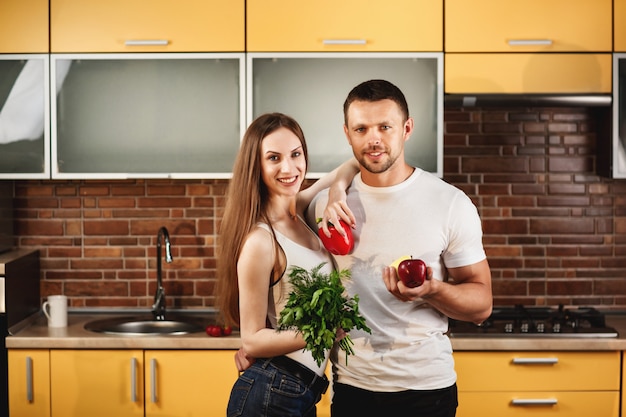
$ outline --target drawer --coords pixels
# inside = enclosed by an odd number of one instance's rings
[[[573,392],[547,391],[545,392],[497,392],[491,393],[459,392],[459,404],[456,417],[483,417],[487,416],[508,417],[521,417],[525,416],[540,417],[547,417],[551,416],[558,417],[589,417],[593,416],[610,417],[619,417],[619,392]]]
[[[443,0],[420,0],[370,1],[365,4],[358,0],[344,0],[340,1],[324,0],[312,2],[285,0],[247,0],[246,5],[247,11],[246,16],[247,50],[253,52],[344,52],[348,51],[365,52],[440,52],[443,48]]]
[[[48,0],[11,0],[11,1],[0,1],[0,53],[47,53],[49,49],[48,44],[48,15]]]
[[[614,45],[614,51],[619,52],[626,52],[626,0],[614,0]]]
[[[565,51],[588,52],[612,51],[612,0],[549,0],[502,1],[498,0],[445,0],[445,52],[561,52]]]
[[[149,2],[138,0],[56,0],[51,3],[50,17],[51,25],[51,52],[239,52],[244,51],[245,33],[244,1],[240,0],[223,1],[211,0],[183,0],[175,2],[168,0],[153,0]]]
[[[458,376],[459,391],[467,392],[474,391],[542,391],[547,390],[570,391],[585,391],[590,390],[605,391],[620,390],[620,353],[616,351],[598,352],[462,352],[454,352],[455,366]]]
[[[445,53],[445,93],[462,93],[479,94],[483,93],[506,94],[526,93],[531,94],[562,94],[571,93],[576,94],[599,93],[610,94],[612,90],[612,54],[515,54],[511,53],[495,54],[455,54]]]

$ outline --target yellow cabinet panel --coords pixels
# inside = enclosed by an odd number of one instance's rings
[[[45,53],[49,51],[48,32],[48,0],[4,0],[0,2],[0,53]]]
[[[284,0],[247,0],[247,50],[254,52],[302,52],[323,51],[327,52],[342,51],[418,51],[423,52],[442,51],[443,43],[443,0],[419,0],[371,1],[364,3],[359,0],[344,0],[340,1],[326,0],[311,2]]]
[[[626,0],[614,0],[614,14],[613,12],[614,20],[614,50],[620,52],[626,52]]]
[[[619,415],[619,392],[569,392],[548,391],[544,392],[525,392],[521,393],[499,392],[487,393],[459,392],[459,404],[456,417],[482,417],[486,416],[509,417],[519,417],[531,415],[535,417],[565,416],[570,417],[588,417],[592,416],[615,417]]]
[[[9,392],[9,407],[11,417],[50,417],[50,365],[49,350],[8,350]]]
[[[188,417],[217,416],[225,415],[231,389],[238,375],[234,360],[235,350],[216,350],[206,351],[178,350],[176,351],[145,351],[146,375],[146,389],[145,406],[146,417],[184,416]]]
[[[536,0],[514,1],[490,0],[445,0],[445,52],[518,52],[543,51],[547,52],[564,51],[612,51],[612,0]],[[547,45],[536,41],[550,41]],[[516,45],[515,41],[524,41]]]
[[[330,417],[330,411],[332,399],[332,368],[330,362],[326,369],[325,373],[330,382],[330,384],[326,392],[316,406],[317,410],[317,417]]]
[[[143,372],[143,351],[139,350],[50,350],[50,361],[52,412],[52,417],[78,417],[82,416],[97,417],[144,417]]]
[[[51,52],[167,52],[200,51],[225,52],[244,51],[245,17],[244,0],[221,1],[215,0],[154,0],[147,2],[140,0],[53,0],[51,4]]]
[[[491,93],[513,94],[518,93],[611,93],[612,54],[511,54],[456,54],[446,53],[445,58],[445,93],[468,93],[472,94]]]
[[[594,352],[558,352],[454,352],[455,366],[457,370],[459,391],[541,391],[545,390],[566,391],[572,390],[618,391],[620,387],[620,351]]]

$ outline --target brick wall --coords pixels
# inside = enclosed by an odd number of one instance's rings
[[[495,304],[580,305],[626,308],[626,181],[611,180],[594,174],[605,162],[595,156],[597,146],[611,140],[605,135],[606,122],[591,108],[516,108],[512,109],[448,108],[445,113],[445,179],[467,192],[478,207],[483,219],[486,247],[492,269]],[[75,307],[88,306],[145,307],[151,305],[155,289],[156,237],[160,225],[168,226],[175,262],[162,265],[169,307],[207,307],[213,305],[212,291],[215,277],[215,237],[226,184],[226,180],[158,180],[84,181],[16,181],[17,227],[20,247],[40,248],[42,258],[43,294],[66,293]]]

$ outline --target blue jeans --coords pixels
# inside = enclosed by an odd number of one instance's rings
[[[315,392],[299,379],[273,365],[271,359],[258,359],[245,371],[239,377],[233,386],[227,408],[227,417],[241,416],[250,417],[316,417],[316,404],[321,398],[322,392]]]

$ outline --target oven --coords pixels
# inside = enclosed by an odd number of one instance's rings
[[[40,276],[39,251],[21,249],[7,252],[0,254],[0,417],[8,417],[8,358],[6,346],[6,337],[23,322],[40,311]]]
[[[605,314],[592,307],[576,307],[566,308],[562,305],[555,307],[529,306],[516,305],[508,307],[494,307],[491,316],[480,325],[450,319],[449,332],[450,337],[524,337],[547,338],[614,338],[618,336],[618,332],[605,324]]]

